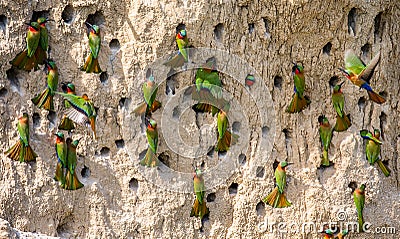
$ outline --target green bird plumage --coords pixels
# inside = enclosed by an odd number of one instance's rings
[[[14,160],[22,162],[28,162],[33,161],[37,158],[37,154],[33,151],[29,143],[29,118],[27,113],[25,113],[20,117],[18,119],[18,123],[17,128],[20,136],[18,141],[8,150],[4,153],[13,160]]]
[[[293,63],[294,65],[292,68],[292,72],[294,84],[294,93],[291,101],[286,111],[289,113],[298,113],[308,106],[311,102],[304,94],[305,88],[305,81],[304,70],[303,66],[299,64]]]
[[[366,157],[371,166],[375,164],[376,162],[386,177],[390,176],[390,172],[383,163],[379,157],[381,152],[381,146],[382,142],[380,140],[380,131],[377,129],[375,129],[373,134],[367,130],[362,130],[360,131],[360,135],[365,139],[367,139],[366,148]]]
[[[98,60],[98,56],[100,49],[101,43],[100,30],[99,26],[95,25],[92,25],[86,22],[85,24],[90,28],[90,31],[88,35],[90,51],[90,53],[84,65],[81,69],[81,70],[86,72],[89,73],[101,73],[102,71],[99,64]]]
[[[48,22],[48,19],[44,17],[41,17],[37,19],[37,23],[39,24],[40,28],[40,38],[38,47],[36,52],[36,56],[38,64],[44,64],[46,59],[47,59],[47,53],[49,44],[48,37],[48,31],[46,27],[46,23]]]
[[[201,68],[198,69],[196,73],[196,81],[195,83],[196,87],[196,91],[192,93],[192,99],[200,102],[192,107],[196,112],[209,112],[214,116],[221,109],[225,106],[226,102],[222,97],[222,83],[219,77],[218,71],[216,71],[216,62],[214,58],[212,58],[207,60],[206,64]]]
[[[79,180],[76,173],[77,160],[76,149],[79,142],[79,140],[71,141],[73,140],[69,137],[66,141],[67,147],[67,155],[66,166],[67,170],[65,178],[65,189],[70,190],[76,190],[81,188],[84,186]]]
[[[40,108],[43,108],[50,111],[54,111],[54,105],[53,98],[57,89],[58,85],[58,71],[57,67],[54,62],[55,61],[49,60],[45,62],[48,70],[47,81],[47,86],[45,90],[34,98],[32,100],[33,104],[34,104]]]
[[[71,107],[66,111],[66,116],[74,122],[80,125],[85,126],[90,126],[93,132],[94,139],[96,137],[96,126],[95,126],[97,114],[94,105],[87,95],[83,93],[82,97],[72,94],[68,94],[59,92],[55,92],[63,97],[67,100]]]
[[[320,138],[323,149],[323,157],[321,162],[321,166],[329,166],[330,164],[328,157],[328,151],[331,141],[333,134],[333,129],[329,123],[328,119],[323,115],[321,115],[320,117],[319,115],[318,121],[320,126],[319,129]]]
[[[364,221],[363,216],[363,212],[365,201],[365,184],[363,184],[353,192],[354,202],[356,207],[358,218],[358,225],[359,232],[363,232],[363,227]]]
[[[236,143],[238,138],[238,136],[234,134],[231,133],[228,129],[229,125],[229,121],[227,116],[227,112],[229,109],[229,104],[227,104],[224,108],[224,109],[219,111],[217,118],[217,127],[218,135],[217,144],[215,148],[215,151],[220,152],[225,152],[229,150],[230,146]]]
[[[158,135],[157,124],[155,120],[151,119],[146,119],[147,128],[146,131],[146,135],[148,143],[148,148],[145,157],[141,160],[140,164],[144,166],[153,167],[157,166],[159,164],[158,159],[156,156],[158,144]]]
[[[344,95],[341,89],[343,83],[334,86],[334,87],[332,95],[332,102],[334,107],[337,114],[336,125],[335,123],[334,129],[335,131],[340,132],[347,130],[351,125],[351,122],[349,117],[344,111],[344,104],[345,100],[344,99]]]
[[[63,115],[63,119],[62,117],[59,127],[58,125],[58,129],[63,130],[71,131],[71,130],[75,129],[75,127],[73,121],[66,116],[68,115]],[[75,87],[74,84],[70,83],[65,84],[64,82],[62,85],[62,89],[64,93],[76,95],[75,91]],[[64,100],[64,105],[66,109],[67,109],[71,107],[71,104],[67,101],[69,100]]]
[[[157,109],[161,107],[161,103],[159,101],[155,100],[157,93],[158,89],[158,85],[155,83],[153,74],[151,70],[152,69],[148,69],[147,74],[146,72],[147,79],[145,83],[143,83],[142,90],[143,90],[144,100],[145,102],[140,105],[132,111],[137,115],[137,116],[145,114],[147,116],[145,117],[150,117],[152,112],[153,114]]]
[[[291,206],[291,204],[286,198],[284,191],[286,184],[286,167],[290,164],[285,161],[281,161],[278,165],[278,166],[275,170],[275,174],[276,186],[268,196],[263,199],[264,202],[271,206],[275,208],[282,208]]]
[[[64,172],[67,167],[67,146],[65,140],[64,134],[60,132],[59,132],[55,134],[56,136],[56,140],[55,147],[56,151],[57,163],[55,175],[54,179],[59,182],[60,185],[63,189],[65,186],[65,172]]]
[[[368,93],[370,99],[376,103],[381,104],[387,101],[381,96],[373,90],[369,83],[372,76],[376,67],[380,60],[380,54],[375,55],[373,59],[366,65],[358,58],[352,50],[346,50],[344,57],[345,65],[345,69],[339,68],[347,79],[348,79],[355,85],[366,90]]]
[[[202,175],[202,173],[200,169],[195,169],[195,172],[193,178],[194,191],[196,195],[196,197],[190,214],[191,218],[192,216],[199,217],[201,220],[204,216],[209,214],[209,210],[206,205],[205,194],[205,188],[204,179]]]
[[[26,46],[24,50],[20,53],[10,62],[13,66],[23,70],[30,71],[33,69],[37,70],[38,68],[38,64],[39,64],[36,53],[39,44],[40,38],[40,27],[38,23],[36,22],[30,22],[26,38]]]
[[[187,32],[185,29],[181,29],[176,35],[176,42],[179,50],[177,54],[169,58],[164,64],[164,65],[169,66],[173,68],[175,68],[183,66],[185,62],[188,62],[188,51],[187,49],[188,45],[188,41]]]

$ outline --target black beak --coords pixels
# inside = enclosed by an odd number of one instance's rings
[[[93,28],[92,24],[91,24],[87,22],[85,22],[85,25],[89,28],[93,29]]]
[[[347,71],[342,68],[338,68],[341,72],[348,76],[349,74],[346,72]]]
[[[340,87],[342,87],[343,83],[344,85],[346,81],[344,81],[338,85],[340,85]]]

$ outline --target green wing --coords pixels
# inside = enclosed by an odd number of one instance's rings
[[[176,39],[178,47],[178,48],[180,52],[184,58],[187,63],[188,60],[188,56],[187,49],[186,49],[188,44],[188,40],[186,36],[184,39]]]
[[[335,94],[335,92],[332,96],[332,99],[333,105],[337,113],[340,117],[343,117],[344,115],[344,95],[342,94]]]
[[[158,131],[156,130],[151,130],[153,131],[147,130],[146,129],[146,134],[149,146],[156,155],[158,143]]]
[[[325,150],[328,150],[329,146],[331,142],[332,136],[332,129],[329,127],[324,126],[320,126],[319,132],[322,143]]]
[[[142,89],[143,91],[145,101],[149,108],[150,107],[151,107],[156,97],[158,89],[158,87],[155,82],[152,87],[148,87],[147,84],[147,82],[146,81],[143,85]]]
[[[50,70],[48,75],[47,78],[47,82],[48,86],[51,91],[50,91],[54,96],[54,92],[57,90],[58,86],[58,71],[56,70]]]
[[[100,36],[90,33],[89,36],[89,42],[90,50],[94,59],[97,59],[100,49],[101,40]]]
[[[66,167],[66,163],[67,149],[65,144],[64,142],[62,143],[56,144],[56,153],[58,160],[62,163],[63,167]]]
[[[283,193],[286,183],[286,172],[282,170],[279,170],[278,167],[275,171],[275,175],[276,183],[278,187],[280,193]]]
[[[48,31],[45,25],[44,27],[40,27],[40,45],[43,50],[46,51],[48,50]]]
[[[29,126],[28,124],[24,124],[22,125],[19,123],[18,122],[17,128],[20,135],[20,139],[23,141],[24,145],[25,146],[29,145]]]
[[[298,94],[300,98],[303,98],[303,96],[305,88],[305,79],[303,74],[302,77],[299,76],[295,74],[293,76],[294,84],[296,88]]]
[[[223,138],[224,135],[228,127],[228,120],[227,116],[223,113],[219,112],[218,114],[217,123],[219,138],[219,139]]]
[[[76,147],[72,145],[72,144],[70,141],[67,145],[67,163],[66,161],[67,167],[72,174],[75,172],[75,168],[77,164],[76,149]]]
[[[202,204],[204,199],[205,190],[204,181],[202,177],[200,177],[200,178],[196,176],[194,180],[194,189],[196,196],[196,197],[200,204]]]
[[[39,44],[40,34],[39,32],[34,32],[28,31],[27,37],[26,40],[28,52],[28,57],[32,57],[36,51],[37,48]]]
[[[358,75],[365,69],[365,65],[364,64],[355,54],[352,50],[347,50],[345,53],[344,62],[345,60],[345,68],[350,71],[354,74]]]

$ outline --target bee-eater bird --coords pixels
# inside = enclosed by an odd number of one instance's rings
[[[276,186],[269,195],[264,198],[263,201],[264,202],[269,205],[275,208],[281,208],[288,207],[292,205],[286,198],[284,191],[284,190],[286,186],[286,167],[293,163],[288,163],[285,161],[281,161],[278,165],[278,166],[275,170],[275,174]]]

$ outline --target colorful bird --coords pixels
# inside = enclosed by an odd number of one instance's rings
[[[71,131],[71,130],[75,129],[75,127],[73,121],[67,117],[68,116],[64,114],[59,126],[58,125],[58,129],[63,130]],[[75,87],[74,84],[70,83],[62,83],[62,89],[64,93],[69,94],[76,95],[75,91]],[[67,109],[71,107],[71,104],[67,101],[69,100],[64,100],[64,105],[66,109]]]
[[[77,158],[76,151],[77,146],[79,142],[79,140],[74,140],[73,142],[71,138],[67,138],[66,142],[67,146],[67,151],[66,166],[67,170],[65,178],[65,189],[70,190],[76,190],[81,188],[84,186],[79,180],[76,173]]]
[[[86,72],[87,73],[101,73],[102,71],[98,62],[98,56],[100,49],[101,43],[100,30],[99,26],[95,25],[91,25],[90,23],[86,22],[85,23],[90,30],[88,36],[90,49],[90,53],[84,65],[81,69],[81,70]]]
[[[217,123],[218,139],[217,144],[215,148],[215,151],[220,152],[225,152],[229,150],[230,146],[236,143],[238,138],[238,136],[234,134],[233,134],[228,130],[229,124],[227,113],[230,106],[228,102],[225,107],[219,111],[217,118]]]
[[[270,194],[263,199],[263,203],[264,202],[271,206],[275,208],[281,208],[288,207],[292,205],[286,198],[284,191],[284,189],[286,185],[286,168],[287,166],[292,164],[293,163],[288,163],[285,161],[281,161],[278,165],[278,166],[275,170],[275,174],[276,186]]]
[[[362,138],[367,139],[366,150],[366,157],[370,165],[375,165],[373,164],[378,163],[378,165],[381,169],[385,176],[388,177],[390,174],[390,172],[383,163],[379,157],[380,155],[382,142],[380,140],[380,133],[379,129],[374,129],[374,133],[373,134],[367,130],[362,130],[361,129],[360,134]]]
[[[190,214],[191,218],[192,216],[199,217],[201,220],[205,216],[209,214],[209,210],[206,205],[205,191],[205,187],[203,175],[201,170],[199,169],[195,169],[195,174],[194,172],[193,179],[194,191],[196,195],[196,197]]]
[[[308,98],[308,97],[304,95],[305,88],[305,84],[304,69],[302,65],[296,63],[292,63],[295,65],[292,68],[292,72],[294,84],[294,92],[292,100],[287,109],[288,114],[289,113],[296,113],[300,112],[310,104],[311,102]]]
[[[49,44],[48,43],[48,31],[46,27],[46,23],[49,21],[48,19],[44,17],[41,17],[37,19],[37,23],[39,24],[40,28],[40,38],[38,47],[36,53],[37,61],[39,65],[45,64],[45,60],[47,59],[47,53]]]
[[[185,29],[181,29],[176,35],[176,41],[179,51],[177,54],[169,58],[164,64],[164,65],[169,66],[173,68],[175,68],[183,66],[185,62],[188,62],[188,51],[187,49],[188,45],[188,41],[187,32]]]
[[[58,85],[58,71],[57,66],[56,66],[54,61],[49,59],[45,61],[48,70],[47,81],[47,87],[43,92],[32,99],[33,104],[34,104],[40,108],[43,108],[49,111],[54,111],[54,107],[53,98],[57,89]]]
[[[355,189],[353,193],[354,201],[357,211],[358,219],[358,232],[363,232],[364,219],[363,218],[363,212],[365,200],[365,189],[366,185],[365,184],[361,184],[361,185],[359,188]]]
[[[335,238],[340,239],[346,238],[345,237],[347,234],[348,236],[348,231],[347,230],[343,230],[340,232],[336,235],[335,234]]]
[[[245,84],[250,87],[255,83],[255,78],[254,76],[249,74],[249,75],[246,76],[245,80]]]
[[[29,143],[29,118],[27,113],[23,113],[23,115],[22,116],[18,118],[18,123],[17,128],[20,136],[18,141],[8,150],[5,153],[9,158],[16,161],[18,160],[21,162],[28,162],[33,161],[37,158],[37,154],[33,151]]]
[[[38,68],[38,61],[37,57],[35,53],[38,47],[40,39],[40,27],[39,23],[35,22],[31,22],[30,24],[26,24],[29,26],[26,38],[26,48],[13,59],[10,63],[11,64],[19,69],[24,69],[22,70],[30,71],[33,69],[37,70]]]
[[[318,117],[318,121],[320,126],[319,129],[319,131],[321,142],[323,149],[323,157],[321,162],[321,166],[329,166],[330,164],[328,157],[328,151],[331,141],[333,134],[333,129],[329,123],[328,119],[323,115],[322,115]]]
[[[331,229],[327,229],[322,232],[323,238],[324,239],[330,239],[334,238],[334,233]]]
[[[358,58],[352,50],[346,50],[344,57],[345,65],[345,69],[339,68],[339,70],[343,72],[344,76],[348,79],[355,85],[367,90],[370,99],[376,103],[381,104],[385,102],[386,100],[372,89],[369,83],[372,76],[376,67],[379,62],[380,58],[379,52],[370,62],[367,66]]]
[[[334,86],[332,96],[332,102],[337,114],[336,125],[335,123],[334,129],[335,131],[340,132],[347,130],[351,125],[351,122],[349,117],[344,111],[344,95],[341,89],[342,86],[344,82],[342,83]]]
[[[154,77],[151,69],[148,69],[146,75],[147,81],[144,83],[142,88],[145,102],[144,102],[135,109],[133,111],[137,116],[145,114],[146,116],[150,116],[150,113],[154,113],[157,109],[161,107],[161,102],[155,100],[157,93],[158,89],[158,85],[154,82]]]
[[[214,116],[221,109],[225,106],[227,102],[222,98],[222,83],[219,77],[218,72],[216,69],[216,62],[215,58],[211,58],[206,61],[206,63],[203,67],[198,69],[196,73],[196,83],[195,81],[196,90],[192,94],[192,99],[200,102],[192,107],[196,112],[209,112]]]
[[[73,94],[67,94],[59,92],[55,92],[60,95],[61,95],[69,102],[70,106],[65,113],[67,117],[77,124],[84,126],[90,126],[93,132],[94,139],[96,137],[96,128],[95,126],[97,114],[93,103],[89,100],[88,95],[84,94],[80,97]]]
[[[65,140],[64,134],[60,132],[58,132],[54,135],[56,135],[55,150],[56,148],[57,163],[55,175],[54,179],[59,182],[60,186],[60,187],[64,188],[65,186],[65,172],[64,172],[67,167],[67,146]]]
[[[156,121],[150,118],[146,118],[146,126],[147,124],[146,134],[148,142],[148,148],[145,156],[140,162],[141,165],[150,167],[154,167],[158,165],[159,163],[157,156],[156,156],[158,144],[158,134],[157,125]]]

